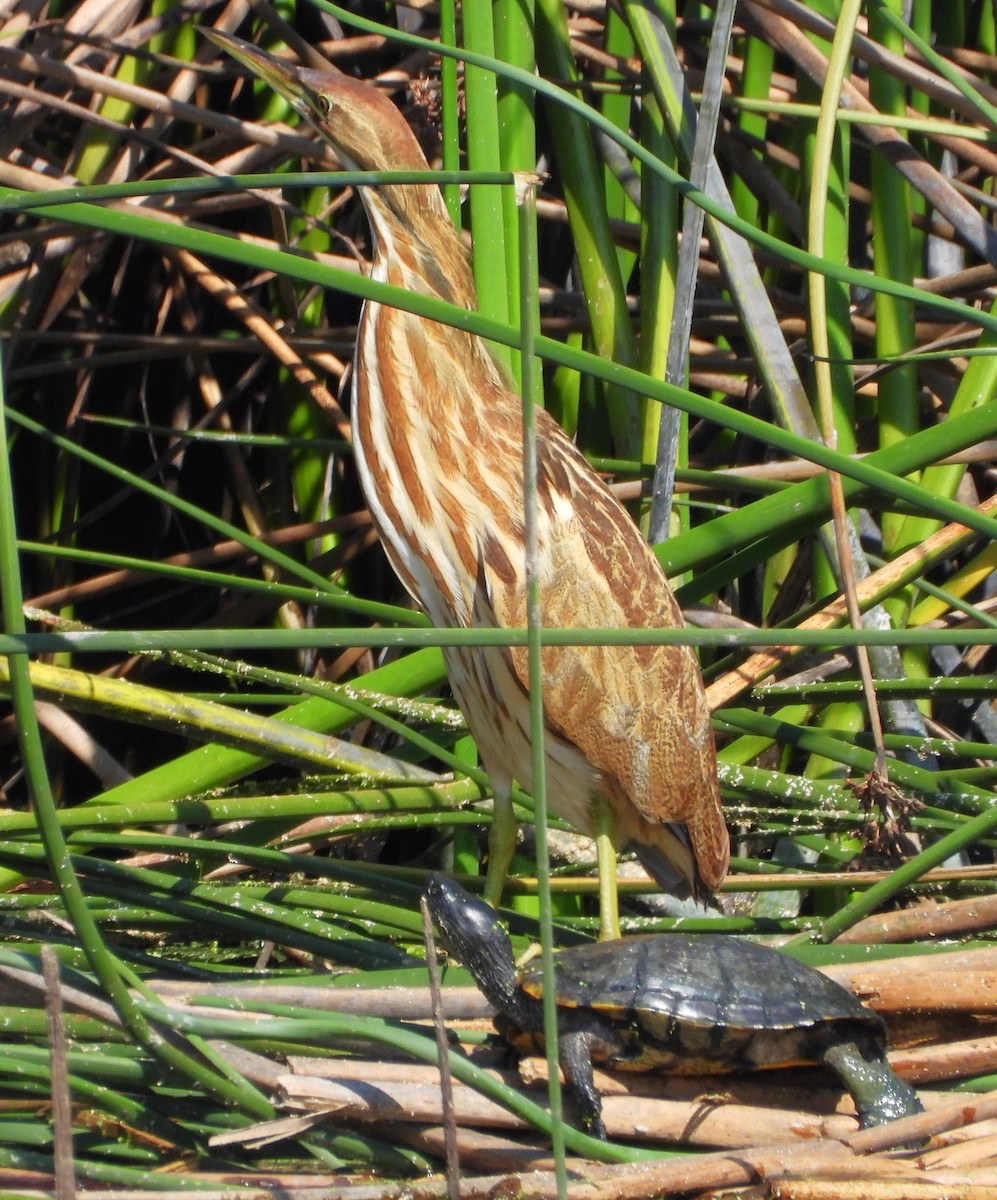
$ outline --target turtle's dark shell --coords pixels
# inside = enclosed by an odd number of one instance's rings
[[[821,1062],[829,1035],[855,1030],[885,1045],[885,1028],[879,1016],[863,1006],[853,995],[823,975],[778,952],[747,941],[724,936],[671,934],[657,937],[639,937],[568,949],[554,956],[559,1006],[599,1014],[612,1022],[618,1035],[618,1045],[592,1052],[596,1061],[612,1062],[632,1070],[666,1069],[686,1073],[711,1072]],[[521,973],[518,986],[533,999],[542,997],[542,970],[538,963]],[[539,1041],[536,1031],[505,1030],[520,1049],[533,1049]]]

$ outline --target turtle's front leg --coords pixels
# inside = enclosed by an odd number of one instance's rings
[[[602,1116],[602,1100],[594,1084],[590,1034],[583,1030],[569,1030],[559,1032],[558,1049],[560,1063],[575,1099],[583,1129],[596,1138],[606,1140],[606,1131]]]

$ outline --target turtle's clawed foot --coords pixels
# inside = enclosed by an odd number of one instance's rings
[[[850,1092],[856,1107],[861,1128],[871,1128],[923,1112],[923,1107],[913,1088],[893,1072],[882,1049],[865,1037],[829,1046],[824,1055],[825,1064],[836,1072]],[[906,1145],[902,1148],[918,1148],[913,1145]]]

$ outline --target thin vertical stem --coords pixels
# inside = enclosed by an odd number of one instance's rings
[[[420,907],[430,988],[432,1014],[437,1050],[444,1138],[447,1194],[449,1200],[460,1200],[460,1168],[453,1091],[453,1080],[450,1065],[448,1038],[444,1020],[439,967],[432,921],[425,896],[420,899]]]
[[[552,1130],[551,1135],[559,1198],[567,1198],[567,1183],[562,1098],[558,1062],[558,1017],[554,981],[553,938],[547,822],[542,650],[541,643],[542,616],[538,564],[536,406],[542,390],[542,377],[534,349],[539,328],[538,275],[535,181],[533,176],[520,176],[516,185],[519,225],[521,391],[523,404],[524,532],[527,593],[527,635],[533,792],[535,804],[535,845],[544,992],[544,1024]]]
[[[501,170],[533,172],[537,164],[537,142],[535,112],[535,92],[521,81],[499,76],[496,83],[498,132]],[[536,68],[534,33],[535,19],[533,0],[493,0],[492,9],[495,54],[501,60],[533,74]],[[497,190],[502,202],[506,281],[508,292],[508,318],[511,323],[518,319],[518,298],[521,292],[518,243],[519,213],[514,189],[504,187]],[[513,380],[518,379],[519,366],[512,355]]]
[[[721,0],[717,8],[708,56],[701,109],[697,119],[690,173],[691,183],[705,191],[717,130],[726,64],[736,0]],[[684,387],[687,373],[688,352],[699,259],[699,245],[706,214],[699,206],[686,202],[684,208],[676,287],[676,302],[669,341],[666,374],[667,381]],[[663,411],[659,431],[648,536],[652,545],[667,538],[671,513],[681,413],[668,405]]]
[[[42,946],[40,955],[45,988],[45,1001],[51,1063],[51,1088],[53,1155],[56,1200],[75,1200],[76,1190],[72,1124],[72,1107],[69,1082],[68,1051],[58,960],[54,948],[47,944]]]
[[[474,253],[472,261],[479,312],[507,323],[515,313],[515,296],[510,290],[507,270],[506,233],[503,209],[503,188],[480,187],[471,189],[468,199]],[[465,59],[464,80],[466,119],[466,146],[468,165],[472,171],[496,171],[502,168],[499,132],[498,95],[496,73]],[[483,0],[471,0],[461,5],[463,43],[468,50],[494,59],[495,47],[492,4]],[[492,352],[502,365],[515,372],[514,354],[506,347],[492,346]]]
[[[847,0],[840,13],[819,114],[808,220],[808,243],[812,252],[822,256],[824,252],[827,186],[840,92],[851,50],[852,34],[861,6],[860,0]],[[823,275],[811,271],[809,278],[810,320],[818,401],[818,418],[824,440],[834,449],[837,445],[827,324],[826,281]],[[836,544],[841,576],[841,585],[847,601],[850,620],[855,627],[861,627],[862,619],[855,597],[854,571],[848,525],[849,521],[840,474],[828,472]],[[885,774],[885,753],[881,720],[867,647],[859,646],[856,651],[869,718],[877,748],[876,773]]]
[[[459,106],[457,60],[449,56],[443,56],[440,61],[442,119],[442,163],[444,170],[458,170],[460,165],[459,126]],[[442,44],[457,48],[457,25],[456,0],[440,0],[440,35]],[[443,188],[443,195],[452,221],[458,229],[461,225],[461,194],[459,184],[445,184]]]

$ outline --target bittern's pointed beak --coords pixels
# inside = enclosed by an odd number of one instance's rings
[[[218,30],[201,27],[200,32],[209,40],[224,50],[287,100],[300,115],[312,119],[317,113],[313,91],[302,78],[308,73],[299,68],[292,67],[248,42]]]

